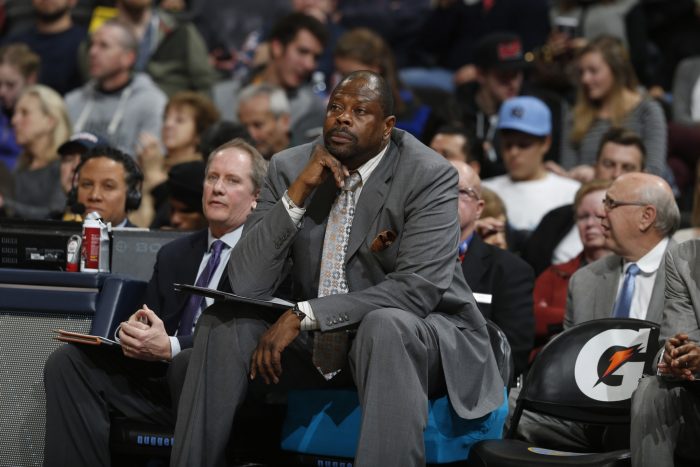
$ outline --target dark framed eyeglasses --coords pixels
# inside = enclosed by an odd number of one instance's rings
[[[615,200],[606,195],[606,196],[602,201],[605,211],[611,211],[616,208],[622,206],[645,206],[649,204],[644,202],[638,201],[621,201]]]
[[[467,188],[459,189],[459,193],[460,197],[469,198],[473,199],[474,201],[478,201],[481,199],[479,195],[473,188],[469,187]]]

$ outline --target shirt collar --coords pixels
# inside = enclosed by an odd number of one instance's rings
[[[229,248],[233,248],[236,244],[240,238],[243,230],[243,224],[236,229],[225,234],[218,239],[224,242]],[[210,229],[208,231],[208,238],[207,251],[210,251],[213,242],[217,240],[212,234]]]
[[[357,169],[361,177],[362,183],[364,185],[378,165],[386,153],[390,143],[389,143],[375,156],[371,159],[366,162]]]
[[[669,241],[668,237],[663,239],[645,255],[636,262],[637,265],[643,274],[652,274],[657,271],[662,261]],[[627,262],[626,261],[623,268],[624,273],[632,262]]]

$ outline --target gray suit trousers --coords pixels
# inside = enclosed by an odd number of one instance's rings
[[[443,392],[445,384],[440,361],[437,333],[432,323],[445,317],[434,313],[423,319],[399,309],[380,309],[369,313],[363,318],[350,349],[348,367],[328,383],[311,364],[311,348],[307,333],[302,333],[282,354],[283,373],[278,385],[282,390],[297,387],[338,387],[356,384],[363,415],[355,466],[416,466],[425,464],[423,432],[427,422],[429,396]],[[234,311],[229,304],[215,305],[206,310],[199,321],[191,354],[177,358],[190,359],[178,407],[174,446],[171,461],[173,467],[226,465],[225,451],[230,439],[233,419],[248,390],[264,389],[260,381],[249,381],[250,358],[261,336],[273,321],[263,310],[253,307],[237,307]]]
[[[700,452],[700,390],[696,383],[672,382],[656,376],[644,376],[632,397],[632,414],[630,443],[633,467],[674,467],[674,455],[687,459],[698,459]]]

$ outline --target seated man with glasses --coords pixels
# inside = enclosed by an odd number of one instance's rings
[[[569,294],[564,324],[564,329],[588,320],[612,317],[628,317],[660,323],[664,300],[664,272],[660,265],[666,250],[673,243],[670,238],[680,224],[679,210],[670,187],[661,177],[643,173],[630,173],[621,176],[613,182],[602,201],[604,208],[601,222],[607,246],[614,254],[592,263],[572,276],[569,286]]]
[[[481,198],[481,180],[473,168],[464,161],[451,160],[459,175],[458,213],[460,224],[460,241],[458,250],[464,276],[473,292],[480,310],[484,316],[498,325],[506,335],[511,346],[516,376],[521,374],[527,365],[529,354],[533,346],[534,335],[533,294],[534,274],[532,268],[515,254],[485,243],[475,231],[477,221],[480,217],[484,207],[484,202]]]
[[[564,329],[591,320],[615,317],[641,319],[660,323],[664,306],[665,271],[662,262],[665,253],[675,242],[670,238],[680,224],[680,214],[671,189],[661,177],[644,173],[628,173],[617,178],[604,195],[601,221],[606,247],[614,252],[578,270],[570,279],[564,325]],[[623,449],[629,446],[629,432],[626,426],[614,431],[525,412],[518,428],[518,436],[536,444],[546,439],[548,446],[574,451]]]

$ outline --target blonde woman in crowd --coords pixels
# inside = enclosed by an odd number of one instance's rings
[[[66,200],[60,182],[60,164],[57,152],[58,146],[68,139],[71,133],[71,128],[62,97],[50,88],[43,85],[34,85],[26,88],[17,101],[12,121],[17,143],[22,149],[14,174],[14,197],[0,197],[0,205],[8,213],[17,217],[36,219],[47,218],[52,212],[63,212]]]
[[[628,128],[641,135],[647,151],[646,167],[648,172],[661,176],[666,170],[667,134],[665,117],[659,104],[641,91],[627,51],[619,39],[608,36],[600,36],[592,41],[579,52],[578,59],[579,79],[578,94],[573,113],[573,121],[570,134],[571,145],[562,153],[561,164],[563,169],[549,162],[549,168],[581,181],[590,181],[594,174],[593,166],[602,136],[613,126],[622,126]]]

